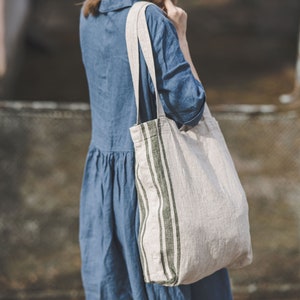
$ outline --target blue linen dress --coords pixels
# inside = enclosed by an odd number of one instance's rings
[[[125,23],[129,9],[136,0],[102,0],[99,15],[86,18],[81,14],[80,23],[80,38],[83,61],[86,71],[90,97],[92,125],[91,139],[86,159],[80,198],[79,240],[81,253],[81,272],[85,295],[87,300],[207,300],[228,300],[232,299],[227,270],[223,269],[208,277],[194,284],[174,287],[166,287],[155,284],[144,284],[137,243],[139,220],[134,174],[134,154],[129,129],[136,121],[136,108],[132,82],[127,55],[125,39]],[[159,91],[166,114],[179,124],[194,125],[201,119],[205,100],[205,93],[201,83],[194,78],[189,65],[185,60],[180,49],[175,28],[158,7],[151,6],[147,8],[146,15],[153,47]],[[156,110],[153,86],[143,59],[141,56],[140,109],[141,121],[146,121],[156,117]]]

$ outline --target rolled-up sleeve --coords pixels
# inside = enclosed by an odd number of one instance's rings
[[[202,117],[206,95],[202,85],[193,75],[189,64],[185,59],[181,50],[176,30],[174,26],[170,20],[164,16],[161,10],[152,5],[147,8],[146,14],[153,51],[157,80],[157,84],[162,104],[167,116],[180,124],[191,126],[195,126]],[[153,85],[150,83],[153,94],[154,92]]]

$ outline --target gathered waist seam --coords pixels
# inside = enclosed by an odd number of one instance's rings
[[[90,141],[90,143],[88,149],[89,150],[96,149],[98,150],[102,153],[134,153],[134,149],[104,149],[102,148],[93,141]]]

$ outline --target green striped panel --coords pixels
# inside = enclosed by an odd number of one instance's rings
[[[160,202],[160,206],[161,206],[161,193],[157,184],[156,183],[154,172],[151,162],[150,155],[152,155],[152,153],[150,151],[150,147],[148,143],[148,140],[145,125],[147,125],[147,123],[143,123],[145,124],[141,124],[141,126],[143,137],[145,142],[146,154],[148,166],[149,169],[151,174],[151,178],[154,186],[157,192]],[[159,239],[160,239],[161,258],[162,268],[163,266],[163,271],[166,277],[168,278],[168,276],[166,270],[166,265],[167,261],[164,255],[162,249],[163,249],[162,230],[162,223],[160,217],[159,219],[159,223],[160,235]],[[159,208],[160,211],[160,207]]]
[[[138,176],[137,169],[136,171],[136,184],[140,209],[141,215],[140,221],[139,236],[139,246],[141,254],[141,262],[146,273],[147,274],[144,274],[146,281],[149,282],[150,280],[150,275],[149,270],[146,253],[144,248],[143,241],[144,236],[146,227],[147,220],[149,215],[149,208],[147,196],[145,189],[142,184]]]
[[[159,140],[162,150],[162,154],[163,160],[161,161],[164,161],[167,172],[167,176],[165,176],[166,180],[170,181],[169,182],[170,191],[171,193],[170,198],[172,202],[173,208],[175,227],[176,236],[177,252],[177,257],[174,258],[177,260],[176,270],[175,273],[177,274],[175,284],[177,283],[178,277],[180,271],[181,249],[180,234],[179,227],[179,223],[177,210],[174,193],[172,182],[171,183],[170,171],[167,158],[166,151],[162,134],[161,128],[162,128],[160,119],[158,119],[158,134]]]
[[[163,162],[163,157],[161,154],[159,142],[158,131],[155,121],[147,123],[149,132],[149,136],[151,137],[152,153],[153,160],[154,164],[155,172],[157,176],[157,180],[160,187],[161,193],[162,199],[161,197],[162,206],[163,210],[162,211],[164,226],[164,233],[165,237],[166,251],[163,251],[165,256],[168,263],[168,266],[171,272],[172,276],[171,280],[175,277],[174,256],[174,246],[173,227],[171,215],[170,205],[170,201],[166,179],[166,174],[164,173]]]

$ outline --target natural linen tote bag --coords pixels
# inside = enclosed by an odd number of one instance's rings
[[[136,161],[135,170],[140,219],[140,226],[138,242],[145,283],[157,283],[168,286],[193,283],[224,267],[240,268],[252,262],[252,252],[248,216],[248,204],[232,160],[217,122],[211,115],[206,105],[204,115],[198,125],[187,131],[180,131],[173,120],[166,117],[161,104],[157,88],[152,49],[144,11],[150,2],[137,1],[129,11],[126,28],[126,42],[134,87],[137,110],[139,115],[139,42],[149,70],[156,91],[157,119],[141,123],[137,115],[137,124],[129,129],[134,144]]]

